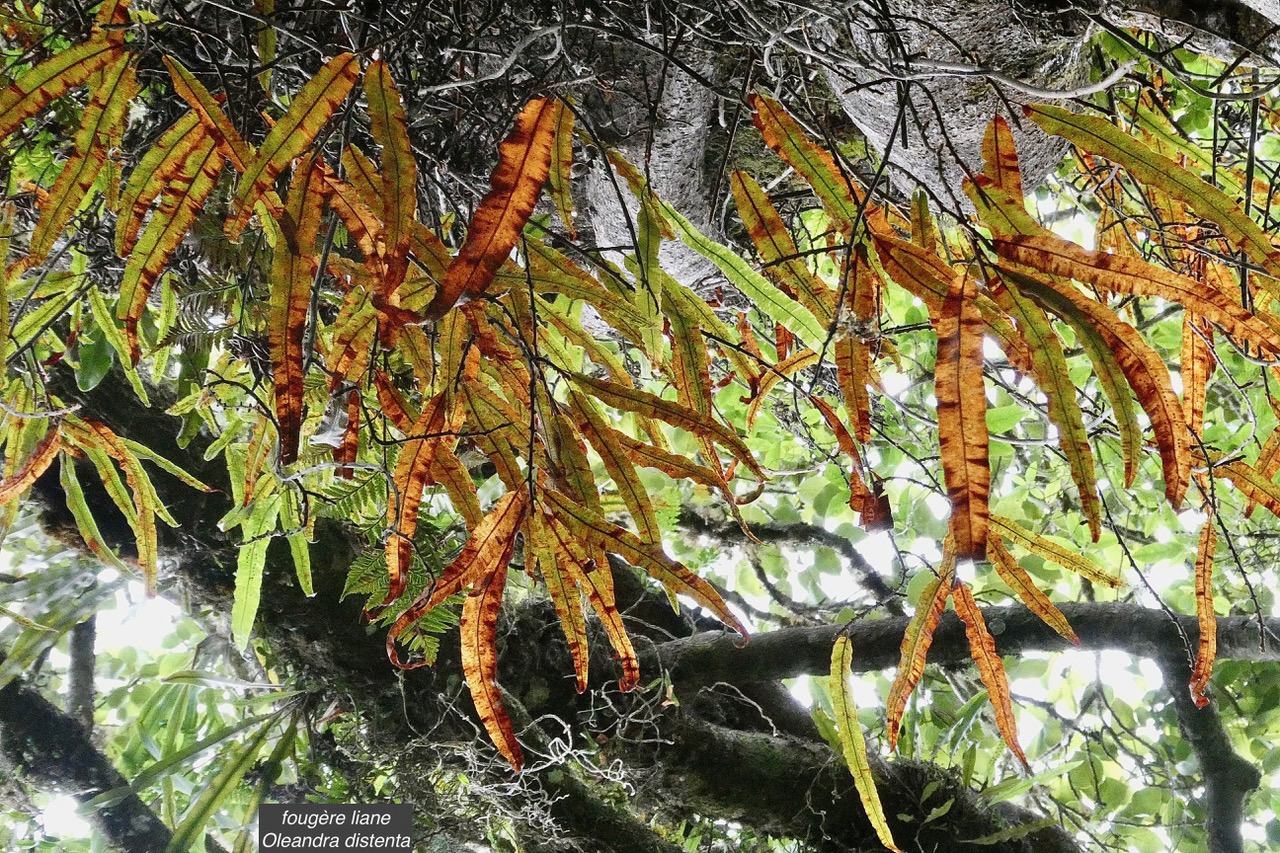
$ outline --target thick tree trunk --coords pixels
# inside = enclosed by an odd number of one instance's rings
[[[959,211],[972,208],[959,189],[966,174],[981,170],[981,146],[984,130],[995,114],[1004,114],[1014,128],[1025,182],[1032,187],[1059,163],[1066,145],[1023,120],[1018,106],[1061,92],[1066,98],[1087,81],[1091,63],[1085,49],[1089,23],[1069,5],[1021,0],[889,0],[871,5],[879,14],[831,21],[833,63],[826,68],[826,81],[851,120],[861,129],[873,149],[894,164],[893,182],[902,193],[921,182],[948,210]]]

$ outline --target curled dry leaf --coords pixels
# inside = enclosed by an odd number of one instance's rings
[[[303,415],[304,377],[304,340],[318,260],[315,255],[323,203],[322,176],[311,157],[304,157],[295,167],[280,228],[283,239],[278,242],[273,257],[270,277],[271,289],[269,300],[269,344],[280,445],[280,463],[288,466],[298,459]]]
[[[121,46],[109,40],[93,39],[57,52],[20,76],[0,92],[0,140],[19,128],[23,122],[39,113],[57,98],[89,80],[91,76],[117,60],[123,53]]]
[[[1037,615],[1060,635],[1076,646],[1080,646],[1080,641],[1065,616],[1041,590],[1004,545],[1002,540],[999,536],[988,539],[988,554],[997,573],[1010,587],[1026,607]]]
[[[952,598],[957,612],[964,624],[971,651],[971,655],[976,664],[994,710],[998,728],[1006,744],[1026,769],[1028,761],[1019,743],[1006,672],[992,636],[967,584],[957,580],[952,589]]]
[[[1037,278],[1012,267],[1000,265],[1004,278],[1014,280],[1022,291],[1065,320],[1086,338],[1097,336],[1103,345],[1094,363],[1106,368],[1112,363],[1118,368],[1151,421],[1164,471],[1167,498],[1175,509],[1180,507],[1190,481],[1191,456],[1189,435],[1184,418],[1181,404],[1173,390],[1168,370],[1161,358],[1134,327],[1123,321],[1108,307],[1086,296],[1070,284],[1056,282],[1051,278]],[[1120,398],[1125,392],[1115,387],[1113,400]],[[1126,480],[1132,480],[1127,471]]]
[[[638,659],[617,607],[612,572],[607,556],[601,548],[586,546],[573,535],[565,524],[549,512],[544,515],[547,527],[553,534],[559,565],[580,588],[587,593],[588,599],[617,655],[622,672],[619,682],[620,690],[629,691],[638,684],[640,675]]]
[[[0,506],[3,506],[21,495],[34,484],[53,462],[62,446],[61,428],[55,425],[39,441],[26,461],[8,477],[0,481]]]
[[[988,126],[984,134],[982,149],[982,155],[984,162],[984,174],[1014,199],[1022,200],[1023,191],[1018,154],[1010,126],[1002,115],[997,114]]]
[[[271,189],[276,179],[292,161],[309,148],[320,131],[354,86],[359,70],[358,62],[352,53],[341,53],[325,64],[299,91],[286,112],[271,128],[253,159],[245,163],[233,202],[234,214],[226,223],[225,230],[229,240],[237,240],[253,213],[256,202]]]
[[[439,289],[424,311],[429,319],[439,319],[465,295],[474,296],[484,293],[518,241],[520,233],[532,212],[549,174],[553,140],[563,105],[555,99],[535,98],[528,103],[517,117],[513,129],[499,147],[499,162],[491,178],[491,188],[474,213],[463,245],[449,267]]]
[[[395,621],[387,636],[386,647],[389,659],[397,667],[411,669],[423,664],[401,661],[396,648],[397,638],[414,622],[449,597],[471,586],[477,586],[497,573],[505,574],[515,546],[515,538],[521,527],[528,510],[528,493],[522,490],[505,494],[472,531],[459,556],[447,566],[436,582]]]
[[[1080,498],[1082,511],[1089,524],[1093,540],[1098,541],[1101,531],[1101,509],[1097,494],[1097,484],[1094,460],[1077,395],[1077,391],[1060,341],[1043,309],[1028,299],[1010,282],[1005,282],[994,291],[995,300],[1018,324],[1019,329],[1030,345],[1032,360],[1032,378],[1046,395],[1050,421],[1057,427],[1059,445],[1066,458]]]
[[[405,109],[399,92],[384,61],[380,59],[372,63],[365,73],[364,84],[372,135],[381,147],[384,177],[381,183],[381,219],[384,229],[382,297],[394,303],[397,289],[405,278],[417,205],[417,168],[409,137]]]
[[[923,675],[926,658],[935,631],[951,591],[956,559],[952,544],[949,538],[945,543],[942,561],[937,574],[922,590],[903,637],[899,664],[886,701],[886,729],[890,750],[896,750],[899,730],[908,699]]]
[[[1216,650],[1216,620],[1214,608],[1212,581],[1216,540],[1215,519],[1211,514],[1206,520],[1199,539],[1194,583],[1199,631],[1199,641],[1197,654],[1189,686],[1191,695],[1197,707],[1205,707],[1210,703],[1205,693],[1211,674]]]
[[[1037,104],[1023,108],[1026,115],[1050,133],[1062,136],[1089,153],[1104,157],[1122,166],[1136,179],[1161,190],[1217,224],[1232,243],[1244,249],[1252,260],[1262,266],[1272,275],[1280,275],[1280,252],[1273,247],[1267,234],[1245,214],[1237,202],[1177,162],[1152,150],[1141,141],[1100,117],[1076,114],[1052,105]]]
[[[467,597],[463,605],[460,626],[462,668],[477,712],[490,738],[515,771],[520,771],[523,765],[523,755],[501,696],[501,690],[497,682],[496,626],[506,580],[506,572],[504,567],[484,576]]]
[[[1113,292],[1161,298],[1182,305],[1192,312],[1222,327],[1227,333],[1240,340],[1253,343],[1265,353],[1280,353],[1280,336],[1265,322],[1229,298],[1216,287],[1130,257],[1089,250],[1053,235],[994,238],[992,245],[1001,257],[1055,276],[1074,279]]]
[[[1095,583],[1114,588],[1122,586],[1123,582],[1116,576],[1103,569],[1092,560],[1082,554],[1077,553],[1045,537],[1027,530],[1013,520],[993,514],[990,518],[991,528],[1009,541],[1040,557],[1070,570]]]
[[[989,437],[986,422],[986,400],[982,369],[982,320],[975,303],[977,292],[976,281],[965,274],[954,279],[937,320],[938,354],[935,372],[939,438],[943,471],[951,505],[950,532],[958,559],[986,559],[988,504],[990,488]]]
[[[837,165],[831,154],[824,148],[814,143],[797,122],[777,100],[762,94],[754,93],[748,96],[748,104],[753,111],[753,121],[767,144],[808,182],[830,215],[843,231],[851,231],[857,217],[859,204],[864,201],[865,195]]]
[[[607,520],[590,509],[575,502],[554,489],[547,488],[540,491],[540,496],[559,521],[578,539],[617,554],[643,570],[673,593],[687,595],[709,610],[721,621],[745,637],[748,633],[745,627],[729,609],[720,595],[710,583],[694,574],[685,566],[669,557],[659,548],[644,543],[633,534]]]
[[[452,445],[457,439],[457,433],[461,425],[461,412],[456,400],[441,393],[432,398],[423,408],[401,451],[394,475],[396,500],[389,501],[387,507],[388,532],[385,551],[389,581],[389,589],[384,605],[389,604],[402,594],[406,582],[405,573],[409,568],[420,505],[425,487],[435,481],[433,473],[436,445],[443,444]],[[450,567],[464,567],[471,563],[483,565],[472,556],[467,562],[455,561]],[[463,557],[469,554],[465,547]],[[444,577],[451,577],[447,570]]]

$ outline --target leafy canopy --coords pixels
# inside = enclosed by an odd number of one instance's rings
[[[1145,512],[1169,529],[1169,510],[1197,513],[1194,568],[1177,606],[1194,608],[1202,627],[1189,691],[1208,704],[1214,653],[1216,528],[1228,533],[1255,504],[1280,515],[1280,445],[1267,392],[1280,350],[1280,251],[1239,201],[1246,170],[1212,160],[1147,90],[1106,115],[1032,104],[1021,118],[1075,145],[1072,194],[1100,212],[1092,247],[1054,233],[1029,212],[1010,124],[996,115],[986,133],[983,170],[964,183],[975,214],[965,223],[935,221],[922,194],[906,211],[878,200],[776,100],[759,93],[747,99],[756,131],[819,204],[799,215],[743,170],[728,179],[747,245],[722,244],[653,192],[641,167],[607,150],[611,170],[637,203],[634,249],[606,254],[575,243],[573,168],[592,139],[567,98],[533,97],[512,120],[486,193],[465,224],[422,222],[418,164],[398,86],[384,62],[338,53],[246,137],[233,125],[220,94],[167,56],[168,81],[138,85],[139,43],[125,2],[105,3],[92,36],[29,65],[0,94],[0,136],[10,140],[70,99],[77,115],[66,152],[48,172],[15,155],[8,171],[0,343],[4,357],[1,506],[11,524],[22,496],[56,463],[83,544],[106,562],[135,563],[153,593],[158,573],[157,523],[175,523],[150,481],[157,468],[205,491],[212,487],[78,409],[45,376],[65,358],[85,392],[118,362],[144,407],[158,385],[172,386],[185,442],[207,429],[209,458],[224,461],[234,506],[218,525],[242,533],[231,627],[241,648],[251,640],[269,540],[287,539],[303,590],[312,588],[308,543],[318,517],[340,516],[363,528],[374,547],[353,568],[347,591],[368,596],[367,615],[387,627],[387,655],[399,667],[428,664],[459,606],[463,672],[489,737],[516,770],[524,759],[497,685],[496,623],[509,572],[522,568],[555,603],[581,692],[589,683],[586,608],[600,618],[628,690],[643,678],[615,600],[613,554],[744,635],[748,629],[707,576],[669,554],[668,530],[686,489],[735,519],[750,542],[753,525],[788,512],[774,490],[791,444],[762,442],[788,417],[817,466],[800,495],[858,543],[878,532],[937,545],[904,581],[914,608],[896,676],[883,698],[888,744],[895,748],[939,618],[949,603],[960,616],[1001,738],[1026,766],[1009,679],[977,600],[1012,594],[1070,643],[1077,637],[1054,601],[1078,585],[1123,590],[1128,572],[1110,567],[1147,560],[1125,543],[1149,534],[1124,527]],[[897,850],[882,812],[848,675],[848,639],[833,648],[830,692],[840,745],[881,841]],[[660,247],[675,240],[701,255],[751,307],[727,311],[715,289],[694,288],[663,272]],[[117,554],[98,529],[73,460],[86,461],[133,532],[136,558]],[[119,156],[139,99],[180,98],[182,112],[133,163]],[[113,221],[119,276],[94,276],[74,246],[76,228],[93,216]],[[191,277],[173,271],[190,240],[239,243],[243,270],[211,261]],[[429,559],[423,513],[466,525],[465,541],[450,561]],[[928,493],[946,494],[945,527],[922,511]],[[266,742],[267,723],[242,748],[248,761]],[[234,342],[265,337],[265,358]],[[351,138],[356,125],[374,147],[364,151]]]

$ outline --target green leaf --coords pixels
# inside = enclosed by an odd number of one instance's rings
[[[1059,445],[1067,459],[1080,498],[1082,511],[1089,523],[1093,538],[1096,542],[1101,532],[1101,514],[1097,496],[1096,475],[1092,452],[1077,397],[1077,393],[1061,343],[1043,309],[1024,297],[1012,281],[1006,281],[995,293],[996,302],[1017,321],[1020,330],[1030,345],[1032,377],[1047,396],[1049,418],[1059,431]],[[1022,210],[1007,194],[1004,208]],[[987,191],[992,197],[1002,192],[991,186]],[[1117,412],[1117,421],[1122,422],[1122,415]]]
[[[198,839],[203,835],[206,824],[229,796],[236,791],[242,778],[253,764],[270,730],[277,720],[274,714],[245,742],[228,751],[225,763],[217,774],[211,779],[184,816],[179,826],[175,829],[167,853],[187,853]]]
[[[276,493],[262,503],[243,521],[244,543],[239,550],[231,624],[234,643],[242,652],[247,646],[259,606],[266,553],[270,538],[268,534],[275,529],[280,505],[280,497]]]
[[[1179,540],[1174,540],[1169,542],[1159,543],[1153,543],[1137,546],[1131,552],[1134,559],[1139,562],[1146,563],[1151,563],[1163,560],[1181,560],[1187,558],[1189,553],[1189,543]]]
[[[171,771],[190,762],[208,749],[257,724],[277,716],[276,712],[252,716],[219,728],[205,737],[175,752],[168,753],[136,775],[130,784],[106,791],[85,802],[83,808],[87,810],[111,807],[130,795],[144,790],[156,780],[168,775]]]
[[[147,460],[186,485],[197,490],[208,493],[214,491],[212,487],[204,483],[193,475],[168,460],[150,448],[138,442],[127,438],[122,440],[123,445],[131,451],[137,458]]]
[[[109,343],[100,331],[92,335],[84,335],[80,337],[77,350],[78,364],[76,371],[76,386],[82,391],[90,391],[97,387],[110,370],[114,360],[113,353]]]
[[[841,634],[836,639],[832,653],[829,687],[844,758],[851,773],[865,812],[881,843],[889,850],[901,852],[895,844],[884,813],[870,766],[864,737],[849,683],[852,655],[852,643],[847,635]]]
[[[668,203],[660,201],[662,211],[682,241],[716,265],[734,287],[738,289],[752,301],[755,307],[776,323],[781,324],[815,350],[819,350],[828,337],[827,330],[811,312],[785,294],[769,280],[753,270],[749,264],[734,251],[712,240],[703,234]]]
[[[308,598],[315,594],[312,577],[309,544],[306,528],[298,507],[296,492],[292,489],[288,489],[283,497],[280,511],[282,527],[286,534],[300,588]]]
[[[1012,777],[985,789],[979,795],[982,799],[990,803],[999,803],[1022,795],[1031,790],[1034,786],[1065,777],[1069,772],[1085,762],[1081,757],[1025,778]]]
[[[75,466],[70,459],[64,459],[60,465],[60,480],[66,497],[67,507],[71,512],[81,536],[93,554],[126,575],[132,571],[116,554],[103,538],[89,508],[75,470]]]
[[[753,122],[763,135],[765,142],[809,183],[831,217],[847,232],[857,218],[859,203],[864,197],[860,189],[856,189],[837,165],[829,152],[812,141],[796,121],[779,102],[767,96],[755,93],[748,96],[748,102],[754,111]]]
[[[1023,420],[1027,412],[1022,406],[1015,404],[995,407],[988,407],[986,411],[986,421],[989,433],[995,434],[1007,432]]]
[[[927,824],[939,819],[947,814],[951,809],[955,802],[955,798],[953,797],[948,799],[945,803],[932,809],[922,822],[923,824]]]
[[[1151,149],[1133,135],[1096,116],[1075,114],[1056,106],[1037,104],[1025,108],[1026,114],[1049,133],[1064,137],[1083,150],[1106,158],[1124,167],[1136,180],[1159,188],[1218,225],[1227,239],[1244,250],[1248,256],[1274,276],[1280,276],[1280,252],[1274,249],[1266,233],[1246,215],[1237,202],[1192,172]]]
[[[73,580],[73,589],[77,589],[76,595],[61,596],[48,601],[48,609],[35,620],[38,624],[33,628],[23,628],[15,640],[6,642],[5,657],[0,663],[0,690],[14,679],[29,673],[34,665],[65,634],[92,615],[108,600],[113,597],[122,582],[86,584],[82,581],[74,583],[83,577],[83,562]]]
[[[114,320],[114,314],[107,305],[104,297],[97,287],[92,287],[88,292],[89,303],[93,317],[103,341],[109,344],[124,367],[126,377],[142,404],[149,407],[150,403],[147,393],[136,368],[132,363],[126,339]]]
[[[985,846],[992,846],[1020,839],[1037,832],[1058,825],[1056,820],[1045,818],[1022,824],[975,839],[963,842],[967,844]]]
[[[42,336],[81,294],[77,288],[68,286],[59,293],[47,299],[38,307],[24,314],[12,328],[5,345],[4,355],[6,359],[10,358],[13,352],[20,348],[32,346],[37,336]]]

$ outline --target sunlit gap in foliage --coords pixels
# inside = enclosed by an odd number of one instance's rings
[[[40,812],[39,820],[46,835],[53,838],[72,838],[79,839],[91,837],[92,829],[91,824],[79,813],[79,805],[75,798],[69,794],[58,794],[53,796]]]

